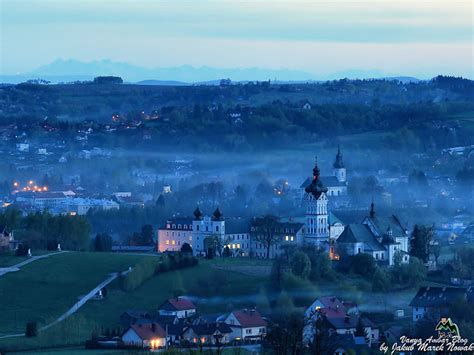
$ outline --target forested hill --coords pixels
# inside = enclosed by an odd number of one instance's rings
[[[380,105],[390,104],[401,105],[413,103],[431,103],[473,101],[474,93],[474,82],[465,79],[440,76],[428,82],[408,83],[403,84],[395,80],[343,80],[314,84],[272,84],[267,82],[213,86],[164,86],[80,83],[59,85],[41,85],[27,83],[0,87],[0,118],[24,116],[43,118],[47,116],[73,120],[92,119],[102,122],[108,122],[114,112],[123,115],[136,111],[149,113],[167,106],[191,107],[197,104],[208,107],[221,105],[225,108],[234,107],[257,106],[276,101],[301,106],[308,101],[311,105],[324,104],[345,104]]]
[[[387,147],[438,148],[470,144],[474,130],[474,82],[466,79],[447,77],[438,77],[428,82],[408,83],[384,80],[349,81],[344,80],[315,84],[272,84],[268,82],[211,86],[150,86],[84,83],[57,85],[43,85],[29,83],[0,87],[0,127],[16,124],[15,129],[24,132],[30,137],[40,137],[44,134],[51,139],[59,138],[72,142],[81,138],[80,134],[88,134],[89,144],[113,147],[125,142],[134,142],[134,147],[153,148],[170,145],[174,148],[212,149],[237,150],[282,146],[315,141],[316,139],[363,133],[371,131],[384,132],[382,144]]]

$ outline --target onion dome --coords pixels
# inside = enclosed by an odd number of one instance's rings
[[[316,157],[315,167],[314,165],[313,172],[313,179],[310,185],[309,185],[305,188],[305,192],[313,194],[316,198],[320,198],[319,197],[323,192],[325,193],[329,190],[324,185],[320,179],[320,172],[319,168],[317,164],[317,159]]]
[[[336,159],[333,165],[333,166],[335,169],[339,169],[344,168],[344,166],[342,154],[340,150],[340,145],[338,145],[338,151],[336,155]]]
[[[215,221],[219,221],[223,220],[223,215],[220,210],[219,207],[217,207],[213,214],[212,219]]]
[[[196,221],[197,220],[201,220],[202,218],[202,213],[199,208],[198,205],[193,213]]]

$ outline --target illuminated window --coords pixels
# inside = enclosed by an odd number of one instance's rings
[[[286,236],[285,239],[287,242],[289,240],[289,236]]]
[[[175,245],[175,240],[172,240],[172,245]]]
[[[237,248],[240,249],[240,244],[237,244]]]
[[[290,240],[293,241],[294,241],[294,237],[292,235]]]
[[[166,240],[166,244],[169,245],[170,243],[170,241],[168,240]]]
[[[232,249],[235,249],[235,244],[232,244]]]

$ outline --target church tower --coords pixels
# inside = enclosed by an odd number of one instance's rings
[[[344,165],[343,160],[342,154],[340,148],[340,146],[338,146],[338,152],[337,152],[335,161],[333,165],[333,172],[339,182],[344,183],[345,183],[347,178],[346,175],[346,169]]]
[[[320,178],[320,171],[316,161],[315,166],[313,169],[313,178],[310,185],[306,187],[305,191],[306,193],[305,197],[306,203],[306,215],[305,238],[306,241],[320,246],[320,243],[329,239],[329,234],[328,211],[327,207],[328,201],[326,194],[328,190],[323,184]]]

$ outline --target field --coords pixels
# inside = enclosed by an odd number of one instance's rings
[[[0,278],[0,293],[2,300],[0,304],[0,312],[2,316],[2,322],[0,322],[0,335],[23,332],[27,321],[33,320],[38,322],[40,326],[49,323],[63,313],[76,302],[79,296],[85,294],[106,278],[110,273],[125,270],[136,263],[140,256],[93,253],[66,253],[35,261],[23,267],[20,271],[9,273]]]
[[[142,309],[154,313],[162,302],[168,298],[178,295],[184,295],[192,299],[201,314],[221,314],[234,309],[260,306],[264,288],[267,302],[273,305],[275,310],[289,307],[302,311],[317,297],[323,295],[335,295],[356,301],[363,312],[378,313],[406,307],[414,293],[413,289],[384,294],[372,294],[369,282],[358,277],[349,276],[330,282],[313,283],[299,279],[286,282],[284,288],[291,300],[292,305],[280,304],[281,293],[271,291],[268,287],[268,276],[271,265],[271,261],[248,259],[215,259],[213,260],[201,260],[198,266],[191,268],[162,273],[145,282],[133,292],[123,292],[116,281],[109,285],[107,299],[99,301],[89,301],[77,313],[58,325],[40,333],[37,338],[16,338],[0,339],[0,348],[15,350],[41,348],[50,349],[55,346],[79,346],[90,337],[91,333],[105,328],[116,329],[120,326],[119,315],[128,309]],[[52,320],[74,303],[78,296],[91,289],[113,271],[125,269],[136,262],[141,256],[113,254],[87,253],[70,253],[51,257],[30,265],[23,270],[0,279],[0,292],[5,293],[6,302],[1,310],[6,318],[1,324],[2,333],[23,332],[27,319],[35,319],[44,324]],[[18,292],[20,285],[34,291],[28,292]],[[252,268],[259,271],[252,273]]]
[[[8,253],[4,253],[0,254],[0,268],[4,267],[8,267],[19,263],[28,259],[28,257],[24,257],[16,256],[14,252],[6,252]],[[33,256],[43,255],[55,252],[56,251],[36,251],[37,250],[33,251]]]

